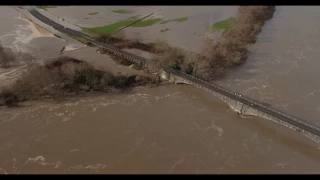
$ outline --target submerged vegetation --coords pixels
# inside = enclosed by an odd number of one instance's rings
[[[0,105],[13,106],[17,105],[18,102],[24,101],[41,99],[45,98],[54,99],[60,98],[83,92],[95,91],[104,92],[108,92],[116,90],[125,90],[131,87],[157,83],[157,78],[149,76],[134,75],[130,76],[120,75],[114,75],[109,72],[98,70],[86,62],[72,58],[63,56],[58,58],[54,59],[43,65],[32,65],[28,66],[27,70],[12,86],[0,91]]]

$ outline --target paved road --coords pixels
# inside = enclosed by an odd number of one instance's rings
[[[304,121],[292,116],[272,108],[266,106],[258,102],[244,96],[240,94],[226,89],[215,84],[206,82],[202,80],[173,69],[168,67],[163,69],[164,70],[175,75],[183,78],[194,83],[199,87],[205,89],[209,89],[224,95],[265,113],[271,116],[281,120],[299,128],[304,131],[308,132],[319,137],[320,137],[320,128],[310,124]],[[31,14],[41,21],[57,30],[72,36],[84,39],[92,43],[93,44],[106,49],[115,54],[126,57],[130,59],[136,63],[141,63],[146,64],[147,60],[143,58],[134,55],[123,51],[107,44],[96,41],[86,34],[63,26],[57,23],[46,17],[40,13],[33,7],[27,7],[27,8]]]

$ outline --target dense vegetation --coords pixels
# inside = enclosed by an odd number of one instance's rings
[[[68,57],[62,57],[64,56],[52,60],[44,65],[35,65],[29,66],[27,70],[11,87],[4,89],[0,92],[0,105],[15,106],[18,102],[22,101],[46,98],[50,98],[54,99],[68,96],[82,92],[96,91],[107,92],[117,90],[124,90],[136,86],[138,86],[157,83],[157,78],[149,76],[131,75],[133,76],[115,75],[108,72],[98,70],[86,62]]]

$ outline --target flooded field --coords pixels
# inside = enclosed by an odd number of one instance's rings
[[[47,15],[48,17],[57,16],[73,25],[76,24],[83,28],[107,26],[108,25],[115,27],[116,26],[123,28],[119,22],[123,22],[123,24],[133,18],[137,17],[137,19],[150,15],[149,20],[134,27],[127,27],[121,30],[121,36],[130,39],[138,39],[142,42],[147,43],[153,43],[158,40],[163,40],[167,42],[171,45],[180,47],[190,51],[199,52],[201,49],[202,41],[208,33],[207,30],[208,26],[220,21],[236,16],[237,8],[236,6],[58,6],[55,8],[48,8],[46,11],[42,10],[43,14]]]
[[[27,102],[24,107],[12,109],[0,108],[0,173],[5,174],[32,173],[40,174],[47,173],[186,173],[194,174],[209,173],[320,173],[320,151],[316,143],[287,128],[266,120],[253,117],[241,118],[226,105],[213,96],[197,88],[185,85],[164,84],[154,88],[140,87],[124,93],[110,94],[98,94],[70,99],[60,102],[47,101],[39,102]],[[288,7],[282,6],[277,8],[274,18],[266,24],[256,44],[252,46],[250,56],[246,63],[215,82],[253,98],[266,102],[277,108],[315,124],[319,124],[320,96],[320,85],[317,78],[319,26],[316,20],[320,15],[319,7]],[[17,48],[27,48],[31,43],[36,50],[31,52],[36,55],[41,48],[50,50],[50,44],[55,44],[51,50],[54,54],[59,39],[50,37],[38,37],[25,44],[20,39],[14,44],[9,43],[9,34],[16,31],[21,27],[25,27],[25,37],[32,33],[26,21],[18,19],[19,13],[13,9],[3,6],[0,12],[6,12],[2,18],[7,18],[5,28],[0,28],[1,34],[0,41]],[[85,48],[66,52],[66,55],[86,60],[95,66],[115,72],[136,73],[134,70],[117,65],[106,56],[95,53],[95,48]],[[62,7],[50,8],[49,10],[66,18]],[[0,84],[6,81],[7,71],[0,69]],[[102,12],[99,8],[90,7],[88,12]],[[81,22],[70,18],[75,23]],[[13,43],[16,35],[11,37]],[[68,7],[71,15],[70,9],[77,7]],[[220,19],[219,14],[215,18]]]

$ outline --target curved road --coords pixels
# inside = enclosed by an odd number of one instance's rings
[[[206,82],[200,79],[181,72],[173,69],[169,67],[164,68],[164,70],[170,73],[183,78],[196,84],[200,87],[204,89],[209,89],[231,98],[269,115],[297,127],[301,130],[308,132],[320,138],[320,128],[310,124],[304,121],[292,116],[272,108],[266,106],[256,101],[239,94],[226,89],[215,84]],[[106,49],[111,52],[118,55],[123,56],[136,63],[146,64],[147,60],[132,54],[125,52],[110,45],[96,41],[86,34],[63,26],[57,23],[46,17],[39,12],[33,7],[30,6],[25,8],[34,16],[41,21],[59,31],[78,38],[81,38],[88,41],[93,44]]]

